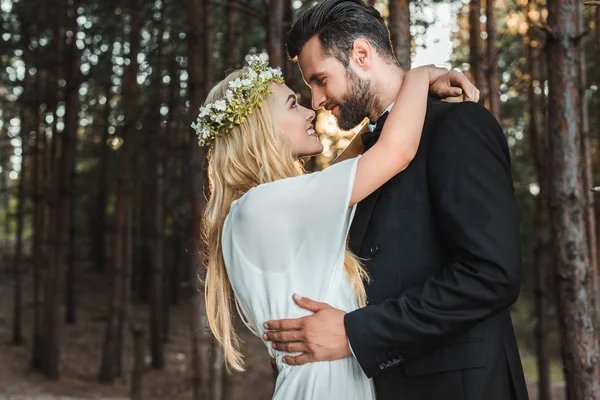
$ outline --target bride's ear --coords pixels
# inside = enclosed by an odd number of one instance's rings
[[[367,39],[359,38],[354,41],[350,56],[350,60],[354,63],[357,69],[365,71],[369,70],[371,68],[373,61],[373,57],[375,54],[375,50],[371,44]]]

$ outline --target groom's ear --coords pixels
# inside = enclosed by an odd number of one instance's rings
[[[374,49],[369,41],[363,38],[359,38],[354,41],[350,56],[350,60],[354,63],[357,69],[365,71],[369,70],[372,66],[375,53]]]

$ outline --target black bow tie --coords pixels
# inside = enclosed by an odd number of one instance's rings
[[[383,128],[383,126],[389,114],[390,113],[386,111],[377,121],[375,129],[372,132],[368,131],[362,134],[361,138],[364,146],[364,151],[369,150],[377,141]]]

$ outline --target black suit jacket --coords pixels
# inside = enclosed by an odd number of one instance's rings
[[[527,399],[527,392],[509,309],[518,297],[521,283],[521,259],[519,237],[518,209],[512,183],[509,150],[501,127],[486,109],[475,103],[447,103],[430,99],[420,146],[415,158],[406,170],[396,176],[359,204],[350,231],[350,249],[364,260],[373,282],[367,286],[368,306],[345,315],[345,325],[352,349],[366,375],[374,378],[378,400],[488,400]],[[377,132],[381,130],[386,114],[378,123]]]

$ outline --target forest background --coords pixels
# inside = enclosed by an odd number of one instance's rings
[[[205,177],[204,150],[198,147],[190,125],[208,90],[229,71],[242,65],[247,54],[267,52],[272,65],[281,67],[288,85],[298,92],[302,104],[310,105],[310,94],[297,69],[285,56],[284,36],[297,16],[315,2],[299,0],[0,0],[0,399],[108,398],[157,399],[270,399],[274,382],[268,357],[261,342],[240,327],[246,345],[248,372],[228,375],[206,329],[202,295],[195,290],[201,258],[198,243]],[[520,208],[524,272],[522,293],[512,312],[530,393],[532,399],[600,399],[598,219],[600,195],[591,189],[600,184],[600,7],[596,1],[556,0],[369,0],[386,18],[397,57],[404,68],[431,63],[459,68],[482,90],[483,102],[502,124],[510,146],[515,189]],[[307,171],[324,169],[348,142],[353,132],[339,132],[328,112],[319,112],[316,126],[326,152],[306,163]]]

